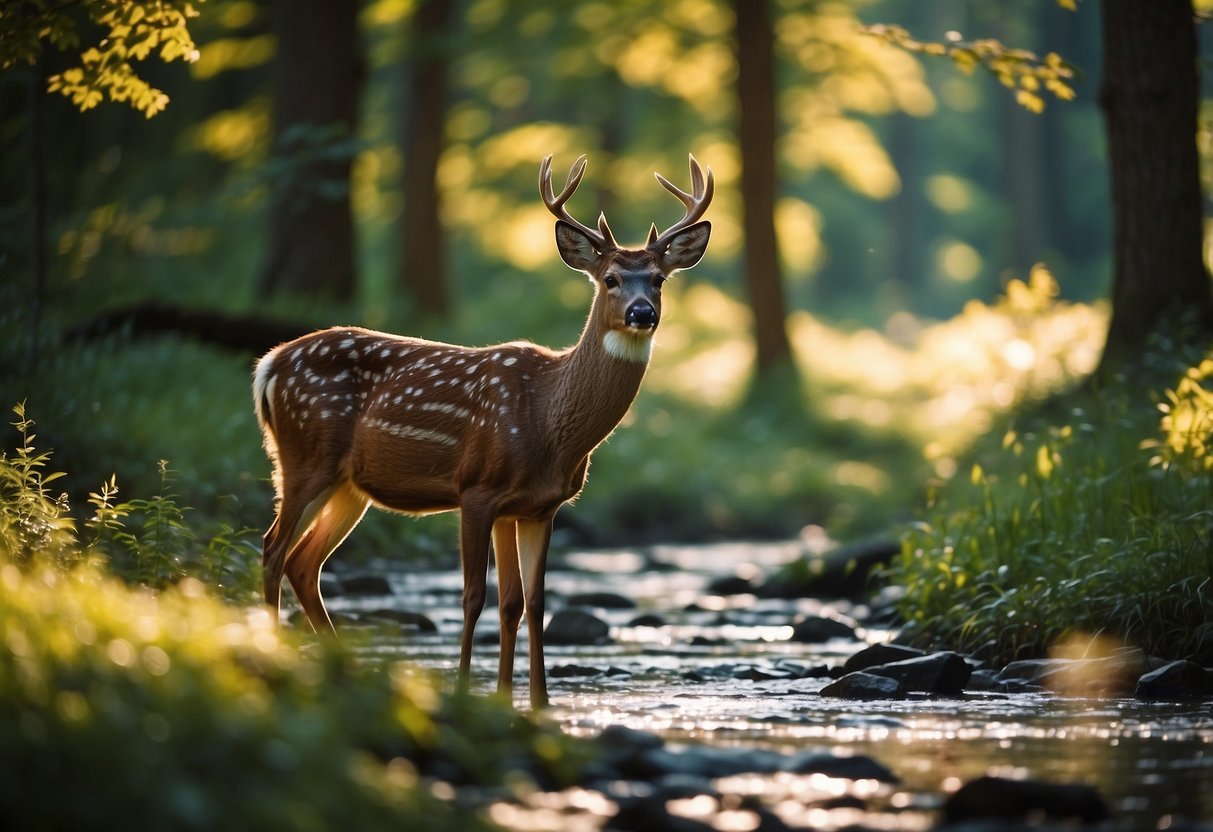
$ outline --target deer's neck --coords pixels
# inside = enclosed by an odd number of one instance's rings
[[[553,391],[552,410],[559,438],[558,446],[572,452],[572,458],[580,459],[590,452],[610,434],[623,418],[636,396],[647,368],[652,336],[637,338],[597,326],[592,315],[578,343],[562,355],[562,365]]]

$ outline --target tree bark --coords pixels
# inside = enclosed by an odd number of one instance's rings
[[[1100,376],[1141,353],[1150,334],[1162,326],[1175,326],[1178,315],[1190,315],[1197,330],[1188,337],[1206,337],[1213,328],[1213,293],[1202,257],[1203,225],[1196,143],[1196,109],[1199,84],[1193,8],[1189,0],[1103,0],[1103,85],[1100,93],[1109,143],[1114,239],[1113,311],[1099,372]]]
[[[454,7],[452,0],[422,0],[414,16],[411,55],[406,65],[406,112],[402,139],[403,187],[401,282],[423,314],[445,316],[450,312],[450,300],[446,285],[445,233],[441,220],[441,196],[436,180],[442,149],[448,102],[448,70],[447,43]]]
[[[274,155],[283,163],[270,205],[268,250],[260,284],[261,293],[288,292],[349,301],[356,291],[355,242],[350,199],[350,182],[353,157],[350,142],[355,135],[363,72],[357,25],[358,4],[328,0],[276,0],[272,5],[273,28],[278,40],[273,72]]]
[[[44,150],[45,132],[43,127],[42,106],[46,85],[43,60],[39,58],[30,68],[27,93],[29,116],[27,130],[29,142],[29,168],[31,203],[31,215],[30,219],[32,288],[29,298],[30,310],[28,338],[28,350],[24,369],[26,379],[33,379],[36,374],[41,338],[41,320],[48,292],[47,245],[47,221],[48,209],[46,163]]]
[[[736,22],[740,115],[741,185],[743,206],[744,264],[748,293],[754,317],[758,375],[763,377],[779,366],[791,364],[791,352],[785,328],[786,310],[774,223],[776,191],[776,122],[773,31],[768,0],[733,0]]]

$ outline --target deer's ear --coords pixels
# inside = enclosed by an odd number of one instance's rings
[[[664,251],[658,254],[666,271],[691,268],[698,263],[704,254],[710,237],[711,225],[709,221],[702,221],[688,227],[671,238]]]
[[[557,220],[555,227],[556,244],[562,260],[569,266],[574,269],[586,272],[593,272],[601,257],[601,253],[596,249],[590,237],[572,225],[562,220]]]

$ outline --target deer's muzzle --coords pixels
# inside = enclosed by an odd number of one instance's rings
[[[657,326],[658,320],[658,314],[655,308],[647,301],[640,300],[628,307],[625,317],[625,323],[630,327],[638,329],[651,329]]]

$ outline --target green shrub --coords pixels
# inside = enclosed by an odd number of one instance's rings
[[[1080,394],[1086,403],[1059,418],[1038,416],[1024,420],[1028,427],[1008,430],[996,446],[985,445],[970,469],[959,474],[937,491],[923,518],[904,535],[901,556],[891,567],[888,578],[906,589],[899,608],[909,624],[908,633],[921,644],[947,646],[998,661],[1044,655],[1063,641],[1101,637],[1164,656],[1188,656],[1199,648],[1200,626],[1213,618],[1213,476],[1206,447],[1213,418],[1212,398],[1203,385],[1213,373],[1213,361],[1207,360],[1183,375],[1184,381],[1165,393],[1161,423],[1153,398],[1128,381]]]
[[[398,828],[400,823],[426,823],[437,829],[462,829],[466,821],[419,789],[412,764],[381,765],[355,742],[373,735],[423,736],[433,723],[433,691],[427,687],[410,697],[407,685],[372,684],[342,655],[326,649],[308,657],[278,635],[266,616],[247,616],[207,598],[200,582],[189,579],[162,593],[130,588],[89,566],[63,573],[36,567],[27,574],[10,563],[0,567],[0,629],[7,649],[0,654],[0,742],[6,770],[0,792],[8,823],[23,829],[264,829]]]

